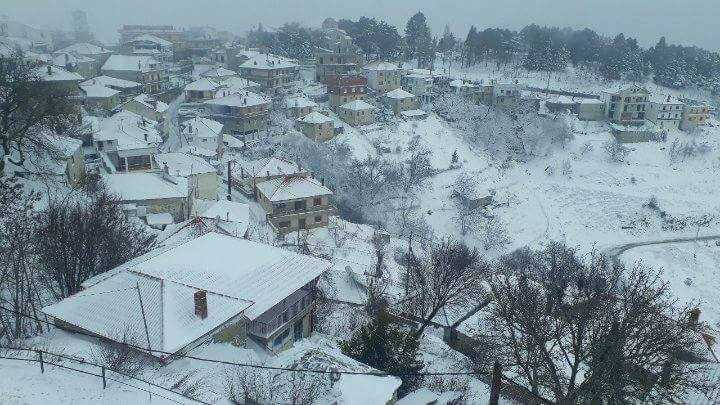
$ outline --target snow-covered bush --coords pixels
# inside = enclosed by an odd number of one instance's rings
[[[620,163],[624,162],[629,155],[630,151],[625,145],[615,139],[611,139],[603,143],[603,147],[608,157],[611,162]]]
[[[668,149],[668,156],[670,161],[673,162],[683,161],[688,158],[692,158],[705,155],[711,152],[714,148],[707,142],[699,142],[695,140],[691,140],[685,142],[675,139]]]

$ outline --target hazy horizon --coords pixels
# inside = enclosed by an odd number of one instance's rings
[[[621,32],[638,39],[643,46],[651,46],[663,35],[672,43],[698,46],[715,51],[720,50],[720,43],[711,29],[720,17],[720,11],[712,0],[698,0],[691,6],[679,6],[676,0],[646,0],[632,3],[622,0],[595,1],[559,0],[550,1],[532,0],[474,1],[449,0],[445,1],[410,0],[349,2],[320,0],[309,0],[302,2],[283,0],[269,0],[247,7],[247,1],[209,0],[201,4],[192,0],[157,0],[153,2],[134,0],[118,1],[66,0],[5,0],[8,4],[0,13],[25,23],[50,28],[69,28],[70,11],[78,8],[87,12],[89,25],[99,40],[111,44],[117,42],[117,28],[123,24],[169,24],[181,27],[208,25],[238,33],[244,32],[259,22],[271,27],[276,27],[286,22],[295,21],[315,27],[326,17],[358,19],[362,15],[384,19],[402,30],[407,19],[417,11],[423,11],[428,18],[433,30],[439,34],[447,23],[459,37],[464,37],[470,26],[518,29],[532,23],[562,27],[591,28],[604,35],[614,35]]]

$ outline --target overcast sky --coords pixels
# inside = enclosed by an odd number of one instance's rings
[[[278,26],[287,21],[297,21],[311,25],[319,25],[325,17],[356,18],[363,15],[381,18],[401,28],[410,16],[419,10],[426,14],[434,31],[441,32],[446,23],[463,38],[471,24],[480,27],[504,27],[517,29],[534,22],[543,25],[589,27],[603,34],[623,33],[638,38],[645,47],[653,44],[664,34],[670,42],[701,46],[709,49],[720,50],[720,0],[436,0],[200,0],[0,0],[4,4],[0,13],[21,21],[40,26],[68,27],[69,11],[76,8],[86,10],[92,28],[101,40],[112,43],[117,40],[116,30],[122,24],[171,24],[180,26],[211,25],[236,32],[243,32],[259,21],[268,26]]]

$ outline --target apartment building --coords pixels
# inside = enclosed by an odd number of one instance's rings
[[[684,108],[685,106],[683,102],[670,95],[652,94],[650,99],[647,116],[648,120],[654,123],[661,129],[679,129],[683,116]]]
[[[325,186],[323,181],[315,179],[308,175],[298,175],[280,177],[257,184],[258,201],[265,211],[268,222],[276,232],[283,234],[304,229],[309,229],[327,226],[330,216],[335,215],[336,210],[331,204],[329,200],[333,193],[330,189]]]
[[[346,75],[342,76],[330,76],[326,78],[329,102],[331,109],[335,110],[340,106],[358,100],[364,100],[367,95],[367,88],[368,80],[366,77],[358,75]]]
[[[614,123],[622,125],[642,125],[647,118],[648,114],[650,93],[645,88],[636,85],[632,85],[603,91],[602,99],[606,105],[607,119]]]
[[[402,70],[397,64],[381,61],[377,61],[366,65],[363,69],[363,73],[368,81],[368,87],[378,93],[383,94],[401,87],[401,82]]]
[[[111,55],[102,66],[101,71],[103,75],[125,80],[141,83],[143,87],[143,92],[149,94],[157,94],[166,90],[168,85],[168,79],[162,64],[152,57],[145,55]]]
[[[238,67],[238,73],[244,78],[258,83],[262,86],[263,90],[269,93],[275,93],[283,89],[286,89],[296,83],[300,80],[299,71],[299,65],[293,61],[288,59],[270,54],[258,54],[243,63]]]
[[[316,81],[322,83],[326,83],[328,77],[335,76],[340,76],[352,74],[357,74],[362,70],[361,67],[364,62],[364,57],[359,47],[355,45],[350,37],[340,30],[329,30],[327,34],[330,40],[334,44],[328,49],[319,48],[315,55],[316,63]]]

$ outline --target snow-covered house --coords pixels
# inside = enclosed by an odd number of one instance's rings
[[[174,57],[174,48],[173,43],[157,36],[149,34],[142,34],[121,45],[128,52],[137,55],[150,55],[163,62],[172,62]]]
[[[235,162],[232,166],[232,177],[233,185],[237,187],[243,192],[248,195],[256,195],[256,188],[257,184],[274,179],[287,176],[308,174],[309,173],[294,162],[278,157],[269,157],[247,162],[239,163]]]
[[[165,114],[169,106],[165,103],[150,95],[146,94],[139,94],[122,105],[123,110],[129,111],[142,116],[146,119],[160,123],[164,122]]]
[[[312,113],[317,106],[317,103],[303,96],[293,96],[285,98],[285,106],[292,116],[296,118],[300,118]]]
[[[355,126],[362,126],[371,124],[375,122],[375,113],[376,107],[363,100],[357,100],[341,105],[338,109],[338,116],[344,121],[350,125]]]
[[[84,77],[91,77],[96,74],[99,67],[94,59],[87,57],[70,53],[57,53],[57,52],[52,55],[51,61],[53,65],[62,67],[68,71],[77,73]]]
[[[278,56],[270,54],[259,54],[250,58],[239,66],[238,70],[240,75],[247,79],[261,84],[264,90],[273,93],[281,89],[285,89],[293,85],[300,80],[299,73],[299,65],[294,61]]]
[[[256,185],[258,201],[265,211],[268,222],[276,232],[283,234],[302,229],[310,229],[320,227],[326,227],[330,217],[336,213],[336,209],[330,204],[330,198],[334,193],[325,186],[323,181],[315,179],[308,175],[296,175],[294,176],[285,176],[262,182]]]
[[[155,166],[162,169],[167,174],[174,177],[180,177],[186,179],[188,186],[189,194],[195,199],[216,200],[220,183],[216,169],[202,158],[182,153],[163,153],[154,156]]]
[[[361,66],[364,61],[364,57],[361,50],[345,32],[336,28],[326,30],[326,35],[331,44],[328,49],[320,48],[315,52],[316,69],[315,76],[316,82],[325,83],[328,77],[349,74],[353,72],[357,73],[361,70]]]
[[[166,77],[163,66],[155,59],[151,56],[143,55],[111,55],[102,66],[101,71],[103,75],[125,80],[137,82],[143,84],[143,92],[149,94],[156,94],[162,92],[166,87]]]
[[[399,115],[405,111],[412,110],[416,110],[418,107],[417,99],[415,95],[406,91],[401,88],[396,89],[388,92],[383,95],[382,99],[385,104],[393,110],[394,114]]]
[[[152,156],[157,153],[157,148],[162,140],[156,127],[157,123],[146,119],[139,115],[129,111],[122,111],[99,122],[92,135],[95,148],[102,157],[107,169],[111,172],[143,171],[156,169],[153,162]]]
[[[53,319],[58,326],[71,330],[77,330],[117,341],[127,340],[163,362],[168,362],[211,340],[242,346],[248,337],[275,353],[312,334],[316,295],[316,284],[320,276],[332,266],[330,262],[279,248],[217,233],[209,233],[179,245],[153,251],[85,282],[85,289],[55,304],[44,307],[42,311]]]
[[[266,129],[268,124],[268,117],[270,105],[270,100],[261,95],[249,91],[234,93],[218,98],[204,102],[209,108],[211,118],[222,123],[225,127],[226,131],[238,135],[243,135],[258,132]]]
[[[84,160],[84,153],[81,140],[48,132],[41,137],[44,146],[40,148],[26,148],[23,166],[17,166],[6,160],[6,172],[12,172],[21,177],[37,175],[46,178],[54,178],[66,183],[72,187],[77,187],[85,177],[86,171]],[[14,156],[14,160],[18,161],[20,156]]]
[[[182,122],[179,127],[180,133],[184,140],[190,143],[196,147],[204,150],[203,156],[214,157],[221,153],[223,146],[223,124],[208,118],[197,117]]]
[[[79,74],[54,65],[47,64],[37,67],[35,71],[37,75],[50,92],[74,96],[79,95],[81,91],[80,90],[79,84],[84,78]]]
[[[101,75],[103,76],[96,76],[79,84],[88,86],[93,85],[99,85],[119,91],[123,99],[122,101],[132,95],[136,95],[140,93],[142,89],[142,85],[137,82]]]
[[[368,87],[381,94],[394,90],[401,87],[401,78],[403,71],[397,64],[383,61],[378,61],[367,64],[363,68],[363,72],[368,81]]]
[[[59,50],[55,51],[55,53],[68,53],[93,59],[97,67],[102,66],[105,62],[112,52],[106,48],[96,45],[82,42],[73,44]]]
[[[201,73],[199,77],[212,79],[221,81],[231,77],[237,77],[238,73],[232,70],[226,68],[219,66],[210,69]]]
[[[682,120],[684,107],[684,103],[672,95],[666,95],[654,93],[650,95],[647,114],[647,119],[657,125],[662,129],[679,129]]]
[[[143,217],[154,214],[170,214],[174,222],[181,222],[188,218],[193,197],[188,193],[188,183],[184,178],[168,176],[164,173],[142,172],[141,173],[103,174],[102,179],[109,192],[117,196],[120,203],[129,215]]]
[[[84,82],[79,85],[83,95],[83,101],[85,106],[91,108],[97,108],[109,111],[114,109],[120,104],[120,91],[110,88],[100,84],[91,84],[87,82]]]
[[[318,112],[312,112],[296,120],[303,134],[310,139],[317,141],[325,141],[333,138],[335,134],[334,129],[334,122],[331,118]]]
[[[684,131],[690,131],[699,127],[699,126],[706,125],[710,117],[710,108],[707,103],[697,102],[688,99],[684,106],[682,120],[679,127]]]
[[[326,80],[328,97],[331,109],[335,110],[340,106],[356,100],[364,100],[367,95],[367,88],[368,80],[364,76],[358,75],[347,75],[343,76],[329,76]]]

